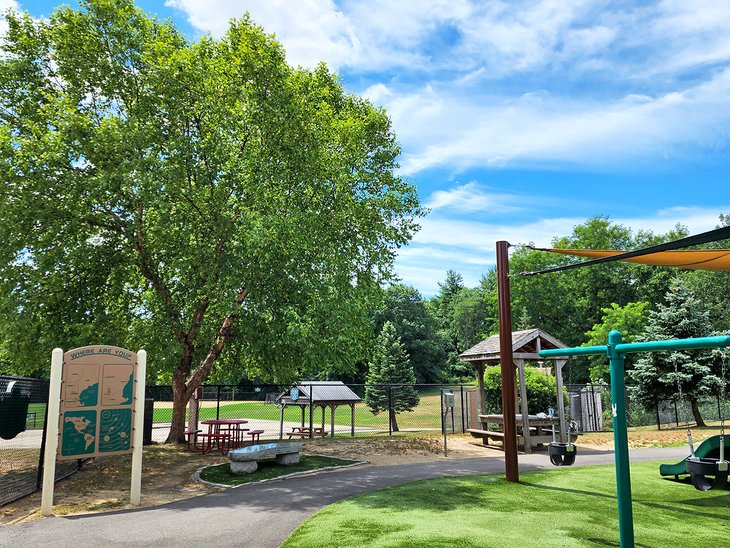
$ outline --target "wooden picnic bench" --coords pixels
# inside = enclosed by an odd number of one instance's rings
[[[310,436],[310,427],[292,427],[290,432],[288,434],[288,438],[291,439],[292,437],[309,438]],[[322,436],[328,435],[322,427],[312,427],[311,432],[313,437]]]

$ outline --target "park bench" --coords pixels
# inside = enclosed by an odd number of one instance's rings
[[[293,437],[307,438],[310,437],[310,429],[307,427],[292,427],[288,435],[289,440]],[[327,434],[322,427],[312,427],[311,432],[313,437],[322,436],[326,436]]]
[[[300,458],[301,442],[281,442],[279,443],[267,443],[254,445],[234,450],[228,453],[228,457],[230,461],[230,470],[233,475],[241,475],[254,472],[258,467],[258,461],[275,458],[278,465],[292,465],[300,462]]]

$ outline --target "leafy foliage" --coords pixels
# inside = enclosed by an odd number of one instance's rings
[[[533,367],[525,366],[525,380],[527,392],[528,408],[530,413],[547,412],[549,407],[556,408],[557,387],[555,376],[548,376]],[[485,385],[487,412],[492,413],[502,413],[502,383],[500,366],[492,366],[486,368],[484,377]],[[519,386],[519,381],[516,376],[516,386]]]
[[[419,292],[412,287],[399,284],[394,284],[385,289],[383,308],[375,314],[375,326],[376,332],[380,333],[385,322],[391,322],[394,326],[413,367],[417,384],[439,383],[443,380],[445,365],[445,341],[442,333],[438,328],[437,320],[426,305]]]
[[[621,307],[614,303],[610,306],[602,309],[604,314],[600,323],[593,326],[585,335],[589,338],[583,346],[598,346],[607,344],[609,333],[613,330],[619,330],[622,334],[624,343],[634,342],[643,331],[648,320],[649,302],[634,302]],[[591,362],[590,375],[591,381],[600,379],[609,382],[609,367],[606,356],[590,356],[589,361]],[[633,355],[628,354],[625,359],[625,367],[628,371],[631,367]]]

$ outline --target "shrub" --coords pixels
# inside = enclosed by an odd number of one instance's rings
[[[525,366],[525,375],[529,413],[534,414],[542,412],[547,413],[549,407],[556,408],[557,403],[556,398],[557,391],[556,378],[552,376],[548,376],[531,366]],[[486,368],[485,376],[486,405],[488,413],[501,413],[502,398],[501,393],[501,369],[499,365]],[[519,380],[516,372],[515,386],[519,386]]]

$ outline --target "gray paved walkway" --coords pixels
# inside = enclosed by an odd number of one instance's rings
[[[269,548],[278,547],[301,522],[325,506],[353,495],[416,480],[436,477],[503,472],[503,458],[488,457],[402,465],[354,468],[255,485],[248,485],[153,508],[73,517],[54,517],[0,529],[0,546],[27,547],[45,546],[78,548],[91,547],[111,548],[120,546],[193,547],[203,546]],[[686,448],[633,449],[630,460],[662,460],[666,462],[677,462],[686,456]],[[552,468],[545,453],[519,456],[521,471]],[[613,452],[581,451],[575,465],[589,465],[613,462]]]

